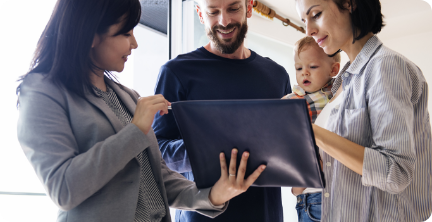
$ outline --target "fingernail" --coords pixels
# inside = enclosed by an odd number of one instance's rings
[[[237,149],[233,149],[232,152],[234,154],[235,154],[239,151]]]
[[[246,152],[242,155],[244,155],[244,157],[248,157],[249,155],[250,154]]]
[[[261,169],[263,170],[267,167],[265,165],[260,167],[262,168]]]

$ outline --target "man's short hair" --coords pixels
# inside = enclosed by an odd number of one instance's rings
[[[306,36],[296,42],[294,46],[294,52],[299,56],[302,51],[308,46],[315,46],[320,48],[318,44],[315,42],[314,38],[310,37],[311,36]],[[340,53],[336,53],[332,58],[335,60],[333,61],[340,63],[341,61],[341,57]]]

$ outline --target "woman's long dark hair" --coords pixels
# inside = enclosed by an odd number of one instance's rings
[[[86,88],[93,93],[90,77],[90,73],[100,69],[94,65],[90,58],[90,53],[93,40],[96,34],[101,35],[106,33],[111,25],[124,22],[123,27],[115,35],[125,34],[131,30],[138,24],[141,14],[141,6],[139,0],[58,0],[50,19],[43,32],[39,40],[30,69],[28,73],[20,77],[19,81],[24,80],[26,76],[32,73],[41,73],[45,75],[55,82],[64,86],[69,90],[84,98]],[[108,71],[104,70],[107,77],[115,80],[115,76]],[[16,90],[19,95],[20,86]]]

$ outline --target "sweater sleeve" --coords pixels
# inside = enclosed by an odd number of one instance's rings
[[[170,207],[178,209],[191,211],[195,211],[203,215],[213,218],[219,215],[225,211],[228,206],[228,202],[225,203],[223,207],[216,206],[212,205],[209,199],[211,188],[199,189],[196,186],[195,182],[190,181],[178,173],[169,169],[166,165],[165,161],[162,158],[161,163],[161,169],[164,180],[164,183],[168,200],[168,203]]]
[[[179,173],[190,172],[191,168],[187,153],[173,114],[171,111],[169,114],[161,116],[156,114],[153,126],[158,142],[162,156],[169,168]],[[185,100],[187,92],[180,81],[170,68],[165,65],[161,67],[158,81],[155,90],[155,94],[162,94],[168,101],[173,102]]]

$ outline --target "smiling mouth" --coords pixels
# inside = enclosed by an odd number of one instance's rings
[[[316,41],[319,46],[321,46],[323,42],[328,36],[326,36],[322,38],[317,40]]]
[[[233,29],[225,31],[223,30],[216,30],[219,32],[223,34],[228,34],[232,33],[235,29],[234,27]]]

